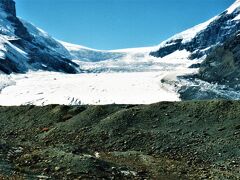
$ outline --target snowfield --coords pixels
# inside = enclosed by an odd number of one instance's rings
[[[88,71],[88,73],[76,74],[70,74],[42,71],[30,71],[26,74],[1,75],[5,82],[2,86],[2,90],[0,94],[0,105],[10,106],[13,105],[23,105],[30,104],[37,105],[60,104],[72,105],[89,104],[97,105],[108,104],[148,104],[163,101],[179,101],[177,76],[196,72],[197,69],[187,68],[193,64],[201,60],[188,60],[189,52],[185,51],[177,51],[163,58],[155,58],[150,56],[141,48],[128,51],[121,50],[127,55],[117,60],[111,60],[96,62],[88,62],[78,61],[80,68]]]
[[[32,104],[36,105],[59,104],[69,104],[73,105],[84,104],[114,104],[112,103],[121,104],[147,104],[162,101],[178,101],[179,99],[177,94],[168,90],[161,86],[160,80],[164,77],[165,73],[151,72],[121,73],[101,73],[97,74],[91,73],[72,75],[58,73],[40,72],[33,72],[23,75],[12,75],[10,80],[16,81],[15,85],[9,86],[3,89],[0,96],[0,104],[8,106],[11,105],[17,105]]]

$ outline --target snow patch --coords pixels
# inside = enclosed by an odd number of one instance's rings
[[[67,50],[72,51],[77,51],[83,49],[97,51],[105,51],[103,50],[99,50],[90,48],[80,45],[78,45],[66,42],[60,40],[56,40],[63,45]]]
[[[168,42],[175,40],[182,39],[182,43],[186,43],[192,40],[198,33],[207,28],[209,24],[218,18],[220,17],[218,16],[216,16],[214,17],[209,20],[205,22],[195,26],[178,34],[177,34],[174,36],[168,39],[160,44],[159,47],[160,48],[167,46],[169,46]]]
[[[1,95],[1,91],[5,88],[9,86],[15,85],[15,81],[11,79],[11,77],[7,75],[3,74],[0,74],[0,97]]]
[[[227,14],[232,14],[235,10],[240,8],[240,0],[238,0],[230,6],[227,10]]]

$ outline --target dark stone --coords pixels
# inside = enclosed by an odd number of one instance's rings
[[[15,34],[19,37],[24,39],[28,41],[32,41],[33,39],[33,38],[29,33],[26,28],[20,20],[15,16],[8,16],[7,18],[11,23],[12,21],[12,23],[15,28]]]
[[[19,73],[22,71],[19,69],[18,69],[17,65],[13,62],[7,57],[5,59],[1,60],[0,61],[0,71],[1,71],[6,74],[11,74],[12,72]]]
[[[12,15],[12,16],[16,16],[15,2],[12,0],[0,0],[0,7],[8,13]]]
[[[176,39],[178,40],[170,41],[168,42],[165,47],[161,48],[157,51],[155,52],[151,52],[150,55],[157,57],[161,57],[161,58],[174,52],[179,49],[180,49],[180,48],[182,45],[182,39]],[[168,45],[169,44],[171,45]]]
[[[196,63],[198,64],[193,64],[190,66],[188,67],[191,68],[200,68],[201,64],[202,63]]]

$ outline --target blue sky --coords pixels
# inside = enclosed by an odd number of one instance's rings
[[[98,49],[116,49],[134,47],[139,47],[156,45],[171,36],[188,28],[205,21],[221,12],[231,5],[236,0],[15,0],[17,5],[17,15],[43,29],[51,35],[61,40]]]

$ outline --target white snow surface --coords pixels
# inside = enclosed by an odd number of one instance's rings
[[[227,14],[231,14],[232,13],[238,8],[240,8],[240,0],[238,0],[230,6],[227,10]]]
[[[173,83],[177,80],[177,76],[195,72],[197,69],[190,69],[187,67],[197,61],[187,60],[186,56],[190,54],[186,51],[179,51],[170,55],[166,58],[155,58],[155,62],[149,66],[149,69],[144,65],[140,72],[134,71],[129,72],[125,70],[121,73],[115,72],[87,73],[71,75],[69,74],[49,72],[29,72],[26,74],[18,74],[6,75],[5,79],[9,80],[12,83],[6,83],[5,87],[0,94],[0,105],[7,105],[5,106],[32,104],[36,105],[59,104],[73,105],[86,104],[92,104],[96,105],[103,104],[148,104],[163,101],[180,101],[179,96],[176,92],[176,88]],[[130,61],[128,66],[139,69],[135,61]],[[172,83],[171,86],[167,86],[160,81],[162,80],[168,81]],[[105,64],[99,64],[99,66],[105,66]],[[121,67],[118,63],[116,66]],[[85,66],[89,66],[88,62]],[[90,68],[97,68],[95,67],[87,67]],[[148,60],[153,61],[154,59]]]
[[[92,50],[97,51],[101,51],[96,49],[95,49],[80,45],[74,44],[59,40],[56,40],[63,45],[67,50],[72,51],[77,51],[83,49]]]
[[[68,58],[72,58],[71,57],[67,49],[60,43],[48,34],[48,33],[32,24],[20,18],[19,18],[24,25],[27,29],[30,34],[34,37],[37,42],[60,54],[64,57]]]
[[[218,16],[216,16],[207,21],[195,26],[180,33],[173,36],[165,41],[162,42],[159,46],[160,48],[163,47],[170,45],[172,44],[168,43],[174,40],[182,39],[182,43],[186,43],[192,40],[198,33],[207,28],[209,24],[218,18],[220,17]]]
[[[12,80],[11,77],[8,76],[4,74],[0,74],[0,95],[3,88],[4,89],[6,87],[13,85],[15,85],[15,81]]]
[[[39,72],[33,72],[25,75],[12,75],[11,78],[16,84],[3,89],[0,96],[0,104],[8,106],[13,105],[32,104],[36,105],[59,104],[69,104],[73,105],[84,104],[114,104],[112,103],[121,104],[146,104],[161,101],[178,101],[179,99],[177,94],[164,89],[161,86],[160,80],[164,75],[164,73],[151,72],[129,73],[104,73],[96,74],[92,73],[73,75],[68,75],[59,73]]]

